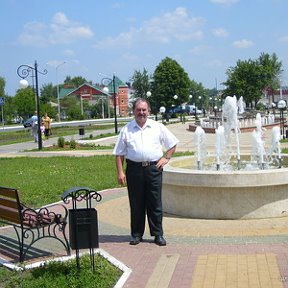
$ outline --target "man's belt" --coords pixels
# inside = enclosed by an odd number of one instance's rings
[[[130,164],[135,166],[146,167],[154,165],[157,165],[155,164],[159,161],[147,161],[137,162],[127,159],[126,160],[127,164]]]

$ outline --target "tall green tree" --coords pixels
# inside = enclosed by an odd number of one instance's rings
[[[245,61],[239,60],[237,61],[237,65],[228,69],[226,73],[228,77],[227,81],[223,84],[227,86],[223,94],[232,96],[235,95],[238,97],[243,96],[244,101],[251,107],[254,107],[262,97],[265,90],[270,87],[274,87],[279,85],[279,76],[281,72],[282,63],[278,61],[277,56],[273,53],[271,57],[269,54],[262,53],[258,59],[254,60],[250,59]]]
[[[54,87],[52,83],[47,83],[49,84],[45,84],[41,87],[40,92],[41,98],[40,96],[41,102],[42,103],[49,103],[50,101],[55,102],[56,102],[57,98],[57,86]]]
[[[272,91],[280,87],[281,83],[280,78],[283,71],[281,68],[282,68],[282,62],[279,61],[275,53],[271,55],[270,55],[266,53],[261,53],[260,58],[259,56],[258,62],[260,66],[262,69],[262,78],[263,80],[264,90],[271,89]],[[275,99],[272,99],[273,103]],[[274,94],[273,97],[274,98]]]
[[[151,84],[150,86],[151,80],[151,75],[149,75],[147,70],[144,68],[142,72],[139,70],[135,70],[133,75],[130,81],[132,81],[132,86],[134,90],[134,92],[132,96],[132,98],[147,98],[147,92],[151,90]]]
[[[25,119],[29,118],[33,114],[36,109],[35,102],[35,95],[34,90],[30,87],[29,87],[25,89],[19,89],[14,97],[14,103],[18,116],[23,117],[21,118]]]
[[[174,105],[176,106],[183,103],[188,101],[190,93],[190,80],[188,75],[182,67],[174,60],[168,57],[164,58],[156,68],[153,75],[151,103],[152,108],[152,112],[156,113],[159,112],[159,108],[162,106],[166,107],[166,109]],[[175,95],[177,95],[177,99],[173,99]]]
[[[5,87],[6,83],[5,78],[1,77],[0,78],[0,98],[2,95],[2,98],[5,94]]]

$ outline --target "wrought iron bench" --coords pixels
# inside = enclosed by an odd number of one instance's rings
[[[63,215],[52,211],[45,207],[35,210],[25,206],[19,199],[19,193],[17,189],[0,186],[0,222],[13,226],[16,233],[19,246],[19,262],[23,262],[28,251],[38,240],[48,237],[56,239],[62,243],[68,255],[71,253],[70,246],[66,236],[65,230],[67,222],[68,211],[66,207],[62,205],[64,211]]]

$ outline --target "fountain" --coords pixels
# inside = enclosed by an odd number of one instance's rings
[[[281,155],[280,146],[280,129],[277,125],[271,130],[272,134],[271,145],[270,149],[264,149],[268,142],[266,131],[262,126],[262,120],[260,114],[256,116],[256,127],[251,136],[252,148],[250,154],[240,154],[240,135],[239,122],[235,116],[235,97],[226,97],[223,107],[223,127],[221,124],[215,131],[215,152],[208,154],[205,145],[202,145],[205,140],[205,132],[199,128],[195,133],[195,156],[178,157],[171,159],[164,169],[163,178],[163,210],[167,213],[190,218],[213,219],[252,219],[288,216],[288,168],[284,168],[288,159]],[[236,151],[232,151],[232,140],[234,140]]]

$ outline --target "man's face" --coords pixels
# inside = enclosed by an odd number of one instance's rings
[[[146,102],[138,102],[135,107],[134,112],[135,119],[139,126],[143,126],[145,123],[149,114],[149,110],[148,106]]]

